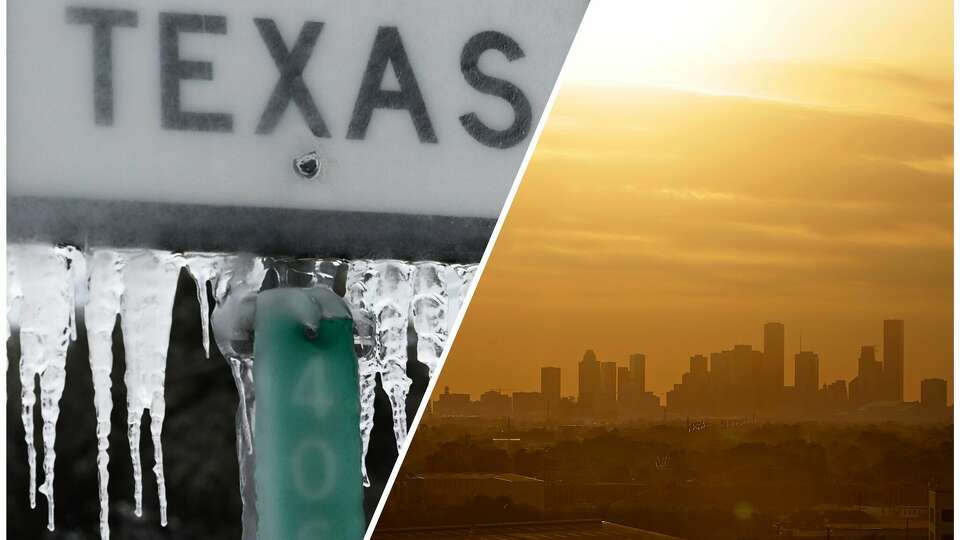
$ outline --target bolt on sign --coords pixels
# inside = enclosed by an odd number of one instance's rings
[[[587,0],[428,0],[409,2],[370,0],[343,2],[294,0],[228,2],[220,0],[95,2],[84,0],[17,1],[10,3],[9,54],[9,191],[14,208],[19,200],[128,202],[197,205],[488,218],[497,216],[547,101],[586,7]],[[12,220],[10,233],[16,236],[19,220]]]

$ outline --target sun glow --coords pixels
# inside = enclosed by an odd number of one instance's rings
[[[722,350],[737,342],[759,346],[760,323],[776,320],[786,324],[789,350],[812,349],[821,355],[821,383],[855,377],[860,346],[878,342],[883,318],[905,318],[908,330],[905,396],[917,400],[923,377],[952,377],[953,137],[952,6],[944,0],[594,0],[567,63],[560,92],[444,370],[441,385],[477,394],[492,388],[517,391],[535,388],[539,366],[561,366],[565,395],[577,394],[577,363],[584,349],[594,347],[603,358],[622,362],[633,352],[647,353],[647,388],[660,394],[682,379],[690,355]],[[792,384],[792,352],[787,364],[787,384]]]
[[[951,3],[941,0],[916,0],[907,10],[899,0],[877,0],[870,2],[836,2],[832,0],[669,0],[636,0],[628,2],[594,0],[567,65],[569,83],[612,86],[654,86],[716,94],[738,95],[867,112],[881,111],[943,122],[950,121],[953,112],[944,104],[933,104],[923,101],[930,89],[951,85],[941,74],[952,72],[952,31],[940,21],[952,19]]]

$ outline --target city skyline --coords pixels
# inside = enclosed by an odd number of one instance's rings
[[[733,343],[719,351],[693,353],[686,358],[689,368],[679,380],[685,380],[689,374],[705,375],[726,355],[746,354],[755,356],[758,382],[762,385],[787,389],[801,393],[811,393],[842,381],[844,395],[857,405],[886,401],[911,402],[922,400],[925,385],[933,380],[942,381],[950,388],[950,373],[923,377],[913,389],[905,388],[904,372],[907,366],[905,321],[898,319],[884,319],[882,325],[881,346],[870,344],[860,345],[858,357],[848,360],[852,370],[851,376],[832,379],[822,376],[823,360],[817,351],[804,347],[800,339],[796,353],[788,354],[786,325],[779,322],[763,322],[759,347],[742,343]],[[623,395],[625,388],[632,392],[654,394],[666,407],[668,395],[677,389],[677,381],[668,381],[668,390],[658,391],[647,388],[647,354],[638,352],[630,354],[626,359],[612,360],[598,356],[594,348],[586,348],[572,368],[555,365],[539,367],[539,386],[486,388],[483,392],[495,391],[508,395],[516,393],[529,395],[534,387],[546,396],[544,378],[548,372],[551,400],[575,398],[577,402],[593,408],[599,395]],[[477,393],[458,388],[458,393],[472,396]],[[441,392],[438,385],[434,398]],[[598,407],[611,408],[609,403]]]
[[[647,354],[647,387],[661,394],[682,376],[691,353],[721,350],[732,342],[762,347],[760,323],[773,320],[786,324],[788,361],[802,344],[820,354],[825,379],[852,378],[861,344],[882,345],[880,319],[908,320],[906,400],[917,399],[920,379],[946,376],[952,387],[953,343],[953,7],[943,2],[919,2],[906,11],[894,0],[870,3],[817,1],[785,3],[753,0],[735,4],[703,3],[694,11],[685,2],[594,5],[568,60],[558,95],[459,331],[443,375],[445,384],[478,392],[486,388],[535,388],[535,367],[550,364],[573,370],[584,348],[621,363],[634,351]]]
[[[687,539],[845,538],[952,539],[954,454],[953,408],[948,406],[954,379],[954,6],[940,0],[859,2],[754,0],[678,2],[613,2],[593,4],[564,68],[563,84],[475,289],[382,523],[400,529],[467,524],[475,534],[489,507],[490,522],[511,523],[588,517]]]

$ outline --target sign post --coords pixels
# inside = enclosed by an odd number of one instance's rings
[[[259,294],[256,307],[254,380],[257,390],[256,424],[255,429],[258,539],[282,538],[293,540],[323,538],[358,540],[363,537],[365,526],[360,459],[361,453],[359,426],[360,405],[357,360],[354,353],[353,324],[349,309],[341,298],[328,288],[318,287],[310,289],[273,289]]]

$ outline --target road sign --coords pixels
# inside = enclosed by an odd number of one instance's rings
[[[586,7],[586,0],[369,0],[351,1],[289,0],[226,2],[221,0],[97,2],[90,0],[16,0],[9,5],[8,114],[8,187],[10,196],[291,209],[493,218],[497,216],[537,124]]]
[[[256,427],[256,467],[258,538],[297,539],[333,538],[351,540],[361,539],[365,530],[361,476],[360,415],[358,371],[353,342],[353,323],[348,306],[330,289],[318,287],[311,289],[275,289],[261,293],[257,300],[254,374],[257,396]]]

